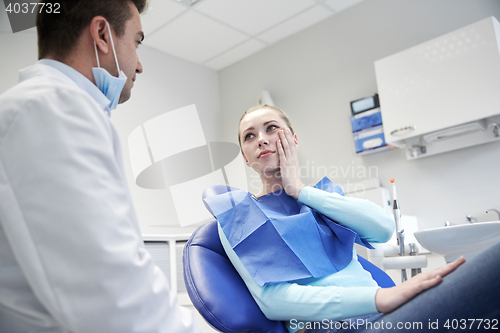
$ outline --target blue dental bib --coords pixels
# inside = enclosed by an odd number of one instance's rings
[[[369,243],[361,239],[357,233],[339,224],[313,209],[289,196],[282,190],[267,194],[257,199],[248,192],[241,190],[234,190],[226,193],[204,199],[211,212],[219,222],[229,243],[246,268],[260,286],[276,283],[307,278],[318,278],[335,273],[343,269],[352,261],[354,242],[372,249]],[[344,195],[340,187],[325,177],[313,187],[332,193]]]

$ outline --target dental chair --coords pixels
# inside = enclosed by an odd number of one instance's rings
[[[228,258],[219,239],[217,221],[213,220],[199,227],[191,236],[184,248],[183,256],[184,278],[188,294],[194,306],[205,320],[214,328],[222,332],[235,333],[287,333],[284,323],[267,319],[261,311],[252,297],[246,286]],[[395,285],[391,278],[383,271],[365,259],[358,256],[359,261],[364,268],[371,273],[378,285],[382,287],[391,287]],[[207,189],[203,194],[203,198],[224,193],[231,189],[227,186],[214,186]]]

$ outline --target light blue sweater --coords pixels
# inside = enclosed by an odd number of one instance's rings
[[[300,325],[298,321],[307,321],[338,320],[377,312],[375,304],[375,295],[379,287],[369,272],[365,271],[359,262],[354,247],[352,261],[348,266],[339,272],[320,278],[311,278],[280,283],[260,287],[254,280],[232,248],[219,225],[219,235],[222,244],[231,262],[242,278],[253,297],[266,317],[272,320],[288,321],[287,328],[292,333],[296,331],[305,324]],[[370,242],[377,243],[388,242],[394,231],[394,223],[390,215],[386,211],[375,204],[366,200],[344,197],[336,193],[330,193],[311,187],[304,187],[299,196],[299,201],[358,233],[360,237]]]

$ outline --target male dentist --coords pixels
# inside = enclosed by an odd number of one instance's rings
[[[147,0],[47,0],[37,15],[39,62],[20,72],[20,82],[0,97],[0,332],[89,333],[159,333],[198,332],[190,311],[177,305],[175,296],[170,293],[166,279],[144,247],[124,172],[120,145],[116,131],[109,119],[109,114],[117,105],[129,99],[136,77],[143,69],[135,50],[144,38],[139,15],[145,9]]]

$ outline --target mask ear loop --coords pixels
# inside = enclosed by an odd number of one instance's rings
[[[110,35],[111,45],[112,43],[113,52],[115,60],[116,66],[117,64],[118,73],[120,73],[120,70],[116,54],[113,39],[112,34],[110,28],[109,22],[107,22],[108,30]]]
[[[95,51],[97,62],[98,68],[100,68],[100,64],[97,50],[95,41],[94,40],[94,45]]]

